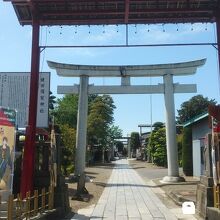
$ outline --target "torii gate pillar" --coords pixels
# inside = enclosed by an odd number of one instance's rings
[[[80,76],[79,100],[78,107],[77,125],[76,142],[76,156],[75,171],[75,175],[79,177],[77,188],[77,193],[81,193],[85,191],[85,176],[84,172],[85,168],[86,146],[87,138],[87,125],[88,105],[88,85],[89,77],[87,76]]]
[[[76,158],[77,162],[75,165],[75,174],[78,175],[82,175],[84,171],[85,167],[85,157],[86,149],[87,129],[87,125],[88,105],[88,76],[81,76],[80,79],[80,85],[79,98],[78,109],[77,124],[76,143]]]
[[[178,155],[176,137],[176,130],[175,113],[174,96],[173,79],[173,75],[169,74],[167,74],[163,76],[164,84],[164,94],[165,104],[166,124],[166,135],[167,141],[166,139],[167,147],[167,152],[168,172],[168,176],[165,176],[163,179],[164,182],[173,182],[184,181],[182,180],[184,179],[179,176]]]

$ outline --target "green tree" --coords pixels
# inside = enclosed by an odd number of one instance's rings
[[[90,106],[90,112],[88,118],[88,140],[90,145],[97,144],[98,142],[102,144],[102,146],[105,146],[107,142],[108,133],[110,129],[111,124],[112,124],[114,119],[113,117],[114,109],[115,107],[113,103],[113,99],[109,96],[105,95],[101,96],[99,96],[94,99]]]
[[[182,161],[183,171],[186,176],[192,176],[193,174],[193,167],[192,150],[192,130],[190,126],[183,128],[183,133],[182,150]]]
[[[149,162],[153,162],[152,159],[153,154],[152,156],[153,152],[154,154],[154,145],[152,143],[152,139],[153,133],[157,132],[160,129],[165,127],[164,123],[162,122],[156,122],[152,125],[153,129],[152,133],[151,133],[149,138],[146,138],[148,139],[144,142],[147,142],[146,145],[147,161]]]
[[[121,135],[121,131],[116,125],[115,128],[112,124],[114,120],[113,114],[115,106],[113,100],[110,96],[105,95],[101,96],[93,95],[89,95],[88,106],[88,143],[91,147],[95,144],[105,147],[109,145],[113,142],[114,137]],[[68,173],[68,169],[72,169],[75,155],[75,141],[77,120],[78,104],[78,95],[74,95],[66,95],[62,98],[58,100],[55,108],[53,112],[55,119],[56,124],[60,125],[63,139],[63,144],[64,148],[63,151],[64,157],[63,164],[63,168],[66,173]]]
[[[160,128],[153,131],[150,138],[150,145],[152,158],[152,162],[156,164],[156,165],[163,166],[167,167],[167,158],[166,141],[166,131],[164,127],[162,128]]]
[[[107,140],[107,144],[109,145],[113,145],[114,144],[114,140],[122,137],[123,136],[122,134],[122,130],[118,127],[120,126],[110,125],[110,127],[109,127],[107,132],[108,132]]]
[[[104,153],[107,148],[110,147],[111,143],[112,141],[113,143],[111,131],[114,132],[114,129],[111,130],[111,126],[114,120],[113,114],[114,112],[115,106],[113,100],[110,96],[106,95],[102,95],[104,96],[97,96],[93,101],[90,106],[90,110],[88,118],[88,143],[91,147],[95,145],[99,145],[102,151],[102,159],[104,163]]]
[[[65,95],[62,99],[58,99],[57,102],[57,106],[54,110],[54,114],[56,121],[57,124],[62,125],[67,125],[71,128],[75,128],[76,129],[77,120],[78,102],[78,95],[72,94],[67,94],[69,95]]]
[[[178,113],[177,120],[180,124],[187,121],[200,114],[204,113],[208,111],[208,105],[211,104],[216,104],[216,102],[214,99],[210,99],[210,100],[206,97],[201,96],[203,95],[198,95],[193,97],[187,101],[182,103],[180,109],[176,111],[178,111]]]
[[[132,132],[131,135],[130,143],[130,147],[132,154],[132,155],[136,155],[136,150],[140,148],[141,147],[140,136],[138,132]]]
[[[54,110],[54,106],[56,103],[56,95],[55,97],[51,91],[49,93],[49,110]]]
[[[165,126],[163,122],[156,122],[151,126],[155,129],[152,130],[156,131],[159,130],[159,129],[164,127]]]
[[[117,141],[115,145],[118,151],[118,152],[123,153],[124,147],[124,146],[123,142],[119,141]]]
[[[178,162],[180,167],[182,167],[182,156],[183,142],[183,130],[181,134],[177,134],[177,141],[178,155]]]
[[[108,132],[110,137],[111,137],[111,139],[121,138],[123,135],[122,134],[122,130],[118,127],[120,126],[111,125],[109,128]]]
[[[63,147],[62,150],[62,157],[61,159],[62,169],[64,173],[64,175],[68,175],[69,173],[73,172],[74,166],[75,152],[76,134],[76,130],[68,125],[66,124],[58,126],[60,127],[61,135],[61,143]]]
[[[58,99],[56,106],[53,111],[53,114],[55,118],[55,123],[60,127],[62,138],[63,151],[62,166],[64,173],[67,174],[71,171],[73,171],[75,159],[76,127],[77,123],[78,101],[78,95],[69,95],[69,94],[62,97],[64,98]],[[90,110],[90,106],[93,101],[97,96],[98,95],[90,95],[88,100],[89,104],[89,108]]]

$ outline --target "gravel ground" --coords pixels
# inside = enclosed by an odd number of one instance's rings
[[[114,166],[114,164],[109,163],[107,164],[98,164],[94,166],[87,167],[86,170],[86,175],[90,178],[92,182],[87,182],[86,185],[86,189],[87,189],[89,193],[90,194],[84,197],[84,201],[80,201],[75,199],[72,200],[72,198],[76,192],[77,184],[75,183],[68,183],[70,206],[71,207],[73,212],[77,212],[80,209],[87,207],[91,205],[96,204],[99,199],[110,176],[112,171],[112,169]]]
[[[163,190],[164,190],[167,195],[171,194],[176,195],[182,199],[188,201],[192,201],[196,202],[196,191],[199,180],[193,177],[184,176],[181,169],[180,170],[180,175],[184,177],[185,178],[185,182],[166,184],[160,182],[160,181],[163,177],[167,175],[167,168],[161,167],[159,167],[151,163],[148,163],[144,161],[130,160],[129,159],[129,163],[132,168],[134,168],[145,181],[153,180],[154,183]],[[176,201],[174,200],[176,199],[172,197],[172,198],[179,206],[182,202]]]

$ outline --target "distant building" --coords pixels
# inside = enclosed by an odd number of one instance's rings
[[[199,115],[184,123],[183,125],[184,127],[191,126],[192,128],[192,146],[193,166],[193,176],[198,177],[202,174],[203,174],[203,170],[204,162],[203,157],[204,141],[206,134],[211,133],[211,129],[209,128],[208,117],[208,113],[204,113],[204,114]]]

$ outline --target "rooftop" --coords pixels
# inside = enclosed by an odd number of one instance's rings
[[[21,25],[28,25],[32,24],[32,18],[35,14],[40,21],[40,25],[93,25],[116,24],[143,24],[164,23],[209,22],[215,22],[216,18],[220,12],[220,0],[101,0],[43,0],[4,0],[12,3],[19,21]]]
[[[196,122],[197,122],[209,116],[210,115],[206,112],[203,113],[198,115],[189,120],[184,123],[183,122],[183,127],[186,127],[195,123]]]

